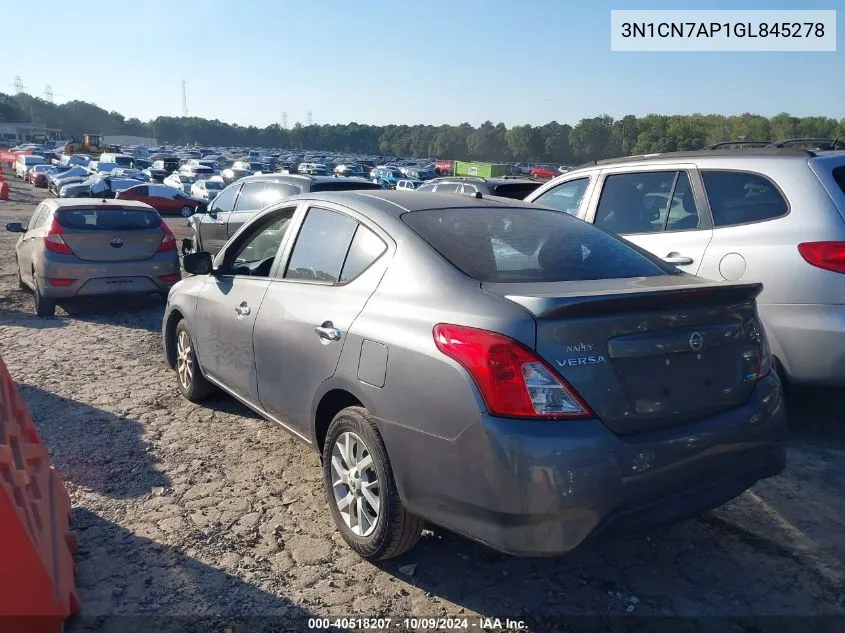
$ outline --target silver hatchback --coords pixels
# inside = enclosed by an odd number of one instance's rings
[[[716,281],[755,281],[765,285],[757,305],[782,373],[792,382],[836,386],[845,385],[845,152],[765,148],[732,150],[707,150],[628,157],[595,162],[566,173],[531,193],[525,200],[562,210],[621,236],[683,270]]]
[[[156,211],[144,203],[128,201],[55,200],[50,198],[39,205],[28,223],[8,223],[5,229],[22,235],[14,247],[20,287],[33,291],[38,316],[53,316],[57,301],[102,295],[158,293],[165,297],[170,289],[181,277],[175,237]]]

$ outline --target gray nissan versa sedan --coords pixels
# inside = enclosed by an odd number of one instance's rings
[[[783,471],[786,423],[781,388],[755,308],[760,284],[708,281],[689,275],[615,236],[564,213],[518,201],[400,191],[307,194],[276,203],[245,224],[214,258],[204,251],[184,256],[184,268],[193,275],[172,288],[162,325],[166,356],[183,396],[198,402],[217,386],[290,431],[322,455],[326,497],[338,529],[352,549],[371,561],[396,556],[415,545],[426,520],[515,555],[545,555],[569,552],[593,535],[639,529],[704,512],[734,498],[760,479]]]
[[[15,248],[19,285],[33,292],[37,316],[53,316],[56,303],[80,297],[152,293],[158,293],[166,297],[169,290],[181,277],[175,237],[153,208],[139,202],[83,199],[64,200],[48,199],[39,204],[28,223],[8,223],[5,229],[21,234]]]

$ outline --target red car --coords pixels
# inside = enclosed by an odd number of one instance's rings
[[[556,167],[545,165],[534,165],[529,171],[529,173],[532,177],[546,179],[550,179],[560,175]]]
[[[36,165],[28,170],[25,176],[25,180],[37,187],[47,188],[47,176],[46,172],[54,168],[52,165],[43,164],[41,165]]]
[[[180,190],[164,185],[152,183],[134,186],[125,190],[117,192],[116,199],[139,201],[148,204],[162,215],[173,214],[189,217],[199,210],[204,210],[204,203],[186,194]]]
[[[435,172],[440,176],[448,176],[452,175],[453,171],[453,161],[449,160],[435,160]]]

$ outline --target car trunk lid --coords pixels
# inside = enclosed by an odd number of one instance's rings
[[[74,254],[82,260],[93,261],[122,261],[147,259],[154,256],[164,236],[160,216],[153,209],[133,208],[104,207],[60,210],[57,214],[57,220],[61,228],[61,237]]]
[[[611,430],[624,434],[668,426],[738,406],[747,400],[754,386],[761,354],[755,300],[763,285],[754,283],[715,284],[689,276],[673,276],[576,282],[482,284],[485,290],[522,306],[534,316],[537,324],[536,351],[576,390]]]

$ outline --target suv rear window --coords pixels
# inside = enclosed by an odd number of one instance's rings
[[[123,230],[141,230],[157,228],[161,225],[161,218],[155,210],[110,208],[94,209],[75,208],[71,210],[59,210],[55,216],[60,226],[72,230],[110,231]]]
[[[341,182],[326,181],[321,183],[313,183],[311,187],[311,192],[339,191],[358,190],[366,190],[381,189],[380,185],[370,182]]]
[[[539,187],[542,183],[539,182],[535,183],[505,183],[497,185],[493,188],[492,195],[514,199],[522,200],[529,194]]]
[[[764,176],[746,172],[707,170],[701,170],[702,177],[711,208],[715,227],[720,227],[759,222],[779,217],[787,214],[789,210],[788,204],[774,184]]]
[[[516,208],[474,208],[418,211],[402,215],[403,221],[452,264],[471,278],[484,282],[553,282],[657,276],[670,274],[671,270],[630,246],[624,241],[566,214],[551,210]]]

